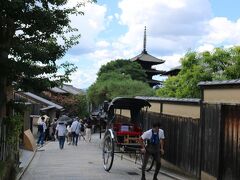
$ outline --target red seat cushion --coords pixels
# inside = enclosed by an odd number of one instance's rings
[[[135,136],[139,136],[143,133],[142,132],[138,132],[132,131],[134,132],[128,131],[119,131],[115,133],[118,135],[124,135]]]

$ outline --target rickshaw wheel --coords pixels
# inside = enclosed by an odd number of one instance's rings
[[[154,159],[152,155],[150,155],[148,161],[147,165],[146,166],[146,171],[151,171],[154,164]],[[142,153],[141,155],[142,162],[141,166],[143,163],[144,156]]]
[[[111,168],[113,163],[114,157],[114,141],[111,136],[110,134],[107,134],[104,139],[103,148],[103,166],[105,170],[106,171],[110,171]]]

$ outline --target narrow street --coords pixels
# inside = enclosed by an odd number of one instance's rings
[[[52,180],[107,180],[141,180],[141,173],[140,166],[134,163],[120,158],[119,156],[115,156],[112,169],[109,173],[104,170],[102,164],[102,156],[100,146],[100,142],[98,134],[94,134],[93,138],[91,143],[87,143],[81,140],[78,146],[67,145],[65,142],[65,148],[61,151],[58,147],[58,142],[49,142],[43,147],[39,149],[31,163],[21,179],[24,180],[41,180],[39,179]],[[160,173],[159,172],[158,178],[162,180],[169,180],[173,178],[171,178]],[[154,172],[146,173],[146,179],[152,179],[153,173]]]

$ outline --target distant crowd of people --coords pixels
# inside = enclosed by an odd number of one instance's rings
[[[65,139],[67,139],[68,146],[69,145],[73,145],[77,146],[79,140],[83,139],[83,140],[87,142],[91,142],[91,137],[92,129],[93,125],[92,120],[90,117],[82,119],[80,119],[77,117],[65,119],[64,118],[63,116],[58,119],[56,117],[51,124],[49,120],[48,122],[44,116],[40,116],[40,120],[38,123],[38,136],[37,145],[42,147],[44,143],[44,141],[48,140],[52,140],[54,141],[57,139],[59,142],[59,148],[62,149],[64,148]]]

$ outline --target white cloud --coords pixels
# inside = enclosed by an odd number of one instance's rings
[[[79,69],[71,75],[71,80],[72,80],[71,84],[76,87],[81,88],[85,88],[90,86],[89,82],[91,82],[91,85],[95,80],[97,76],[96,77],[96,73],[95,70],[89,69],[88,70],[84,69]]]
[[[156,69],[161,70],[170,70],[172,68],[180,65],[180,59],[185,55],[183,54],[174,54],[167,56],[163,56],[159,59],[164,59],[165,61],[165,63],[156,66]]]
[[[159,70],[168,70],[173,67],[180,65],[180,60],[189,49],[195,50],[201,52],[207,50],[211,50],[217,46],[224,46],[228,47],[240,43],[240,19],[236,21],[231,21],[225,17],[213,17],[211,7],[210,0],[153,0],[149,1],[143,0],[119,0],[118,5],[121,11],[119,12],[114,12],[110,15],[106,15],[109,7],[92,4],[85,7],[85,15],[80,17],[72,17],[74,27],[77,27],[82,35],[79,45],[74,48],[71,52],[80,55],[85,52],[84,58],[79,56],[72,56],[72,62],[82,62],[86,59],[92,63],[89,72],[86,68],[80,69],[73,75],[73,80],[77,87],[86,87],[93,83],[96,77],[96,74],[100,67],[110,61],[119,58],[124,59],[128,59],[137,55],[143,50],[143,32],[144,26],[147,26],[147,51],[152,55],[167,61],[163,64],[155,67]],[[117,21],[119,25],[127,27],[127,32],[121,35],[116,39],[108,38],[112,40],[98,39],[100,34],[104,31],[109,32],[115,31],[112,29],[107,29],[113,21]],[[71,0],[72,4],[76,0]]]
[[[69,52],[71,54],[81,54],[93,52],[95,49],[95,41],[99,35],[105,28],[107,21],[106,13],[107,9],[106,6],[101,6],[97,4],[94,3],[90,4],[89,3],[85,5],[87,6],[81,8],[84,12],[84,16],[78,15],[79,16],[74,15],[70,16],[71,22],[71,26],[78,29],[78,33],[80,33],[81,37],[79,41],[79,44],[73,47]],[[71,0],[72,4],[75,1]]]
[[[197,40],[206,32],[205,25],[211,16],[210,4],[208,0],[171,0],[173,1],[157,0],[148,1],[142,0],[123,0],[118,4],[122,11],[120,15],[121,24],[128,26],[128,31],[119,41],[125,45],[126,44],[131,47],[136,47],[142,48],[142,39],[143,29],[145,25],[147,26],[148,42],[148,47],[153,48],[160,54],[167,54],[181,52],[196,45]]]
[[[240,17],[236,22],[232,21],[231,21],[225,17],[215,17],[208,22],[208,24],[209,30],[208,28],[208,33],[202,40],[203,42],[210,43],[216,46],[224,44],[239,44],[240,42]]]
[[[211,51],[215,48],[214,45],[210,44],[204,44],[200,46],[195,50],[198,52]]]
[[[118,13],[114,13],[114,16],[118,21],[119,19],[120,18]]]
[[[97,47],[100,48],[105,48],[109,47],[110,43],[106,41],[102,40],[103,41],[98,41],[96,44]]]

